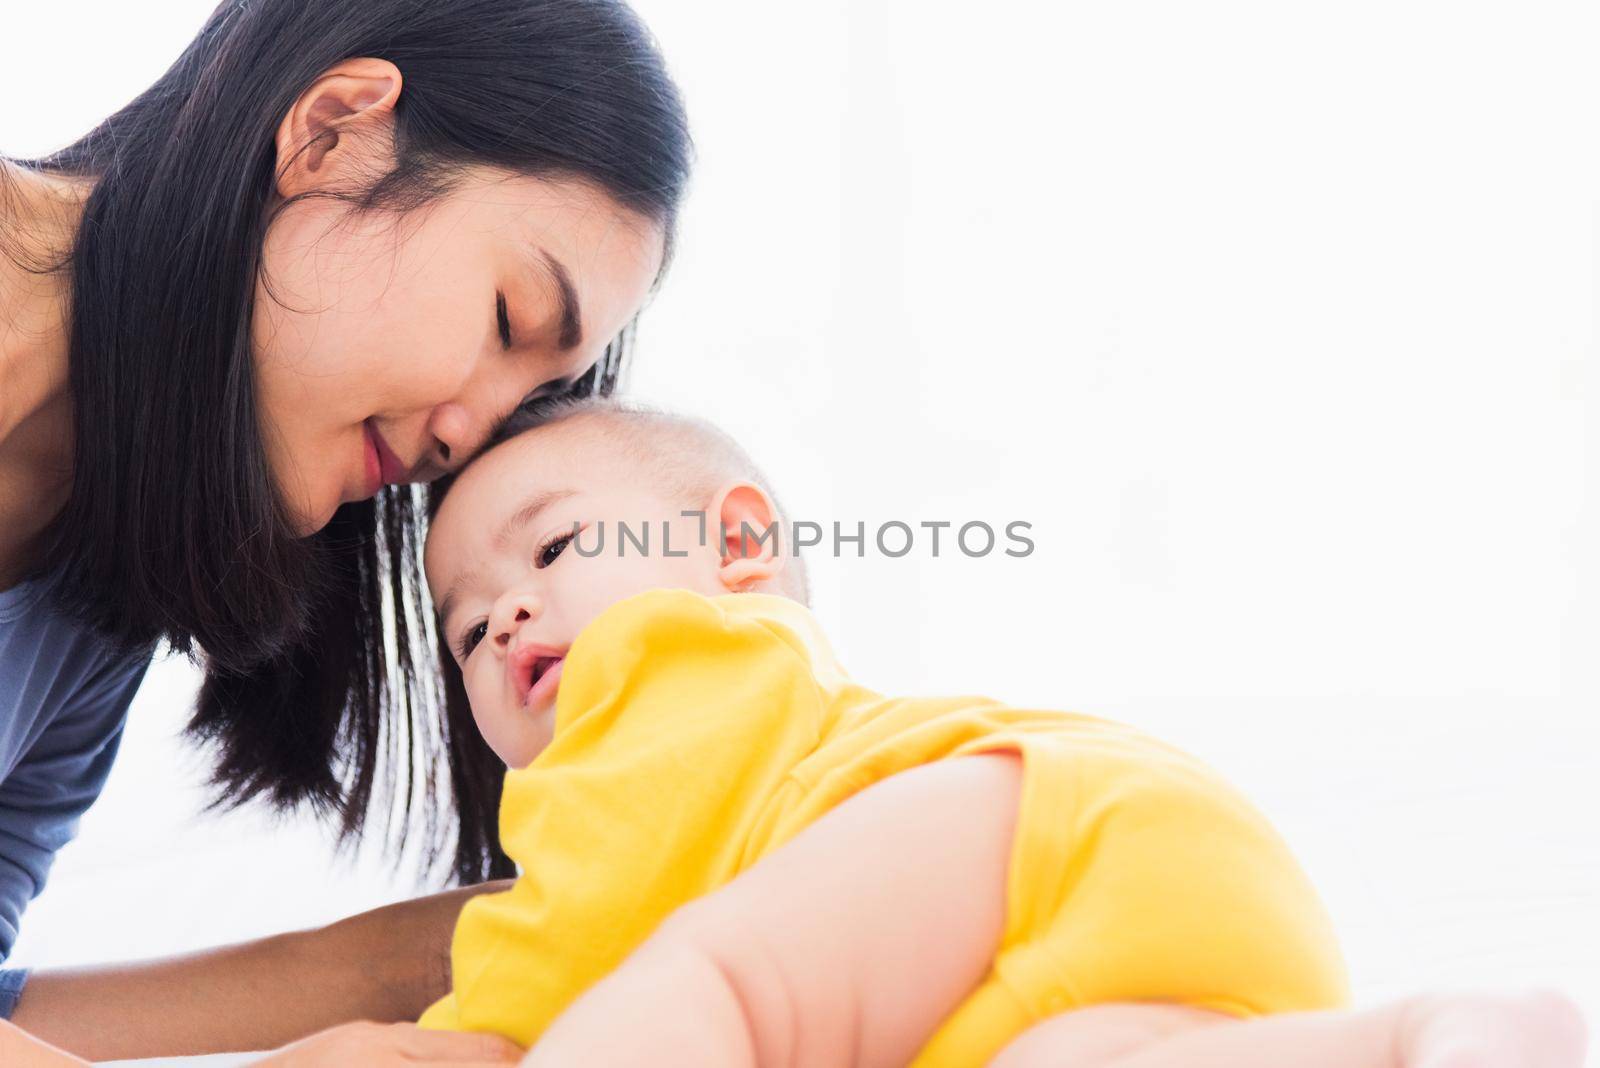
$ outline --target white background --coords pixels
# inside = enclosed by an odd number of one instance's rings
[[[1331,6],[1271,2],[969,5],[853,0],[794,5],[655,0],[641,4],[686,92],[701,156],[675,268],[644,322],[635,393],[711,416],[750,445],[795,513],[818,521],[1029,520],[1038,549],[1030,558],[813,559],[818,608],[852,671],[880,689],[979,693],[1124,718],[1189,747],[1243,785],[1295,845],[1333,909],[1363,1002],[1432,985],[1546,983],[1572,990],[1600,1020],[1600,516],[1596,509],[1595,199],[1597,183],[1595,16],[1589,3],[1359,0]],[[371,859],[336,864],[310,823],[198,815],[203,764],[176,741],[195,676],[178,660],[156,666],[135,705],[118,769],[28,916],[15,959],[38,965],[160,954],[326,920],[416,889]],[[36,154],[70,140],[154,79],[203,20],[208,3],[79,1],[6,10],[0,45],[0,152]]]

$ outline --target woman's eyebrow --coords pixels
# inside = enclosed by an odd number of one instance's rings
[[[538,248],[532,259],[542,273],[547,275],[555,288],[558,304],[559,317],[558,348],[564,352],[577,348],[583,340],[581,304],[570,273],[562,262],[557,259],[546,249]]]

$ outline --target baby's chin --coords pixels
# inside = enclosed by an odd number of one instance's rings
[[[513,722],[498,743],[491,743],[491,747],[509,770],[520,770],[531,765],[548,746],[553,736],[554,708],[536,711],[519,708],[505,710],[504,716]]]

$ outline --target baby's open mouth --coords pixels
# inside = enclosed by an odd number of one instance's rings
[[[537,658],[533,663],[530,684],[530,690],[537,685],[542,677],[550,670],[562,662],[563,658],[559,656],[545,656]]]
[[[564,651],[542,646],[530,645],[512,651],[509,664],[516,693],[520,695],[524,707],[547,703],[554,688],[559,680],[560,668],[564,660]]]
[[[524,697],[524,707],[530,709],[539,709],[553,704],[555,690],[558,685],[564,658],[559,655],[537,657],[533,663],[529,686]]]

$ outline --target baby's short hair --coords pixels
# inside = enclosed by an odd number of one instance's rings
[[[739,479],[760,485],[771,498],[779,514],[780,533],[779,548],[787,557],[779,580],[786,594],[805,605],[811,602],[807,568],[784,528],[786,511],[770,483],[743,447],[731,436],[706,420],[611,397],[583,397],[561,396],[537,401],[521,408],[499,428],[486,445],[485,452],[526,433],[577,419],[592,422],[595,429],[642,471],[647,472],[671,499],[682,499],[688,507],[703,507],[720,486]],[[448,489],[449,479],[434,484],[433,509]]]

